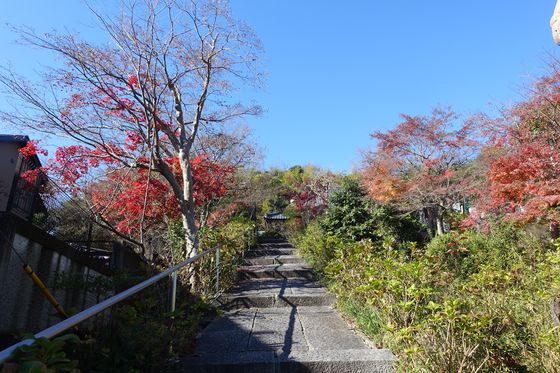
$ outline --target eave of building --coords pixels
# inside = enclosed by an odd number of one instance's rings
[[[0,143],[15,143],[21,146],[22,147],[26,145],[30,140],[30,138],[26,135],[16,135],[4,134],[0,134]],[[35,164],[37,169],[38,168],[42,166],[42,165],[40,160],[38,156],[34,154],[31,158],[31,159]]]

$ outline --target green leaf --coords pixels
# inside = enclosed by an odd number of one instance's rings
[[[20,368],[19,373],[47,373],[48,369],[46,365],[39,361],[27,361],[22,364]]]

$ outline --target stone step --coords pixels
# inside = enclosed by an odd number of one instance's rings
[[[258,247],[265,248],[294,248],[294,247],[291,243],[287,242],[274,242],[272,243],[260,243],[256,246]]]
[[[247,259],[246,261],[247,265],[258,265],[279,264],[303,264],[305,263],[302,258],[296,255],[271,255],[269,256],[265,256]]]
[[[270,237],[266,238],[261,237],[259,238],[258,239],[258,243],[288,243],[286,239],[284,238],[277,237],[277,238]]]
[[[252,295],[243,295],[227,294],[221,295],[214,301],[214,305],[226,311],[254,308],[271,308],[292,307],[315,306],[330,306],[334,304],[336,300],[335,296],[329,293],[322,294],[294,295],[286,295],[281,297],[272,294]]]
[[[295,249],[285,241],[279,240],[260,244],[246,256],[246,265],[238,268],[238,283],[215,300],[215,304],[226,312],[216,318],[197,337],[195,354],[179,360],[172,372],[237,372],[256,373],[265,372],[300,373],[392,372],[396,357],[387,349],[377,349],[370,343],[365,343],[363,338],[350,327],[331,306],[335,301],[335,297],[316,281],[314,273],[295,253]]]
[[[257,278],[284,278],[305,279],[312,280],[316,279],[315,273],[311,267],[304,264],[272,264],[270,265],[264,265],[242,266],[238,268],[238,278],[241,280],[245,280]]]
[[[258,247],[258,248],[251,250],[247,253],[247,257],[251,258],[265,256],[291,255],[294,255],[297,251],[293,248],[262,248]]]
[[[195,355],[182,360],[178,366],[186,372],[332,372],[391,372],[395,358],[388,350],[371,348],[348,325],[331,307],[291,307],[266,309],[256,308],[229,312],[214,320],[197,338],[197,344]]]
[[[284,373],[383,373],[394,372],[393,366],[397,358],[387,349],[366,350],[361,349],[343,350],[334,349],[335,350],[293,351],[287,354],[278,354],[272,351],[259,351],[229,352],[200,355],[187,358],[181,360],[176,372],[209,373],[269,373],[273,372]]]
[[[219,296],[216,301],[216,305],[228,311],[237,309],[258,307],[259,308],[295,307],[306,306],[328,306],[333,305],[336,299],[334,295],[330,293],[318,283],[307,280],[299,279],[253,279],[241,282],[226,293]]]

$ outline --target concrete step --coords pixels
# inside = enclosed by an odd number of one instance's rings
[[[247,259],[246,261],[247,265],[259,265],[280,264],[305,264],[304,260],[300,257],[296,255],[268,255],[270,256],[265,256]]]
[[[285,355],[278,355],[272,351],[252,351],[229,353],[221,353],[209,354],[186,358],[180,361],[178,369],[174,372],[211,373],[322,373],[385,373],[394,372],[393,366],[397,359],[388,349],[366,350],[338,350],[307,351],[294,351]]]
[[[238,268],[238,278],[241,280],[245,280],[257,278],[295,278],[313,280],[317,278],[313,270],[310,266],[303,264],[272,264],[270,265],[264,265],[242,266]]]
[[[268,256],[289,255],[295,255],[296,251],[294,248],[264,248],[258,247],[255,249],[251,250],[247,253],[247,257],[252,258],[264,256]]]

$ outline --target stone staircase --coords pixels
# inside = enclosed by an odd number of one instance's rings
[[[223,316],[216,319],[198,336],[195,354],[182,359],[177,367],[182,372],[276,372],[333,372],[391,372],[395,357],[389,350],[369,347],[359,335],[355,333],[332,307],[336,298],[317,282],[314,272],[296,253],[294,248],[283,239],[262,240],[248,255],[244,266],[238,269],[239,283],[217,299],[218,305],[226,311]]]

